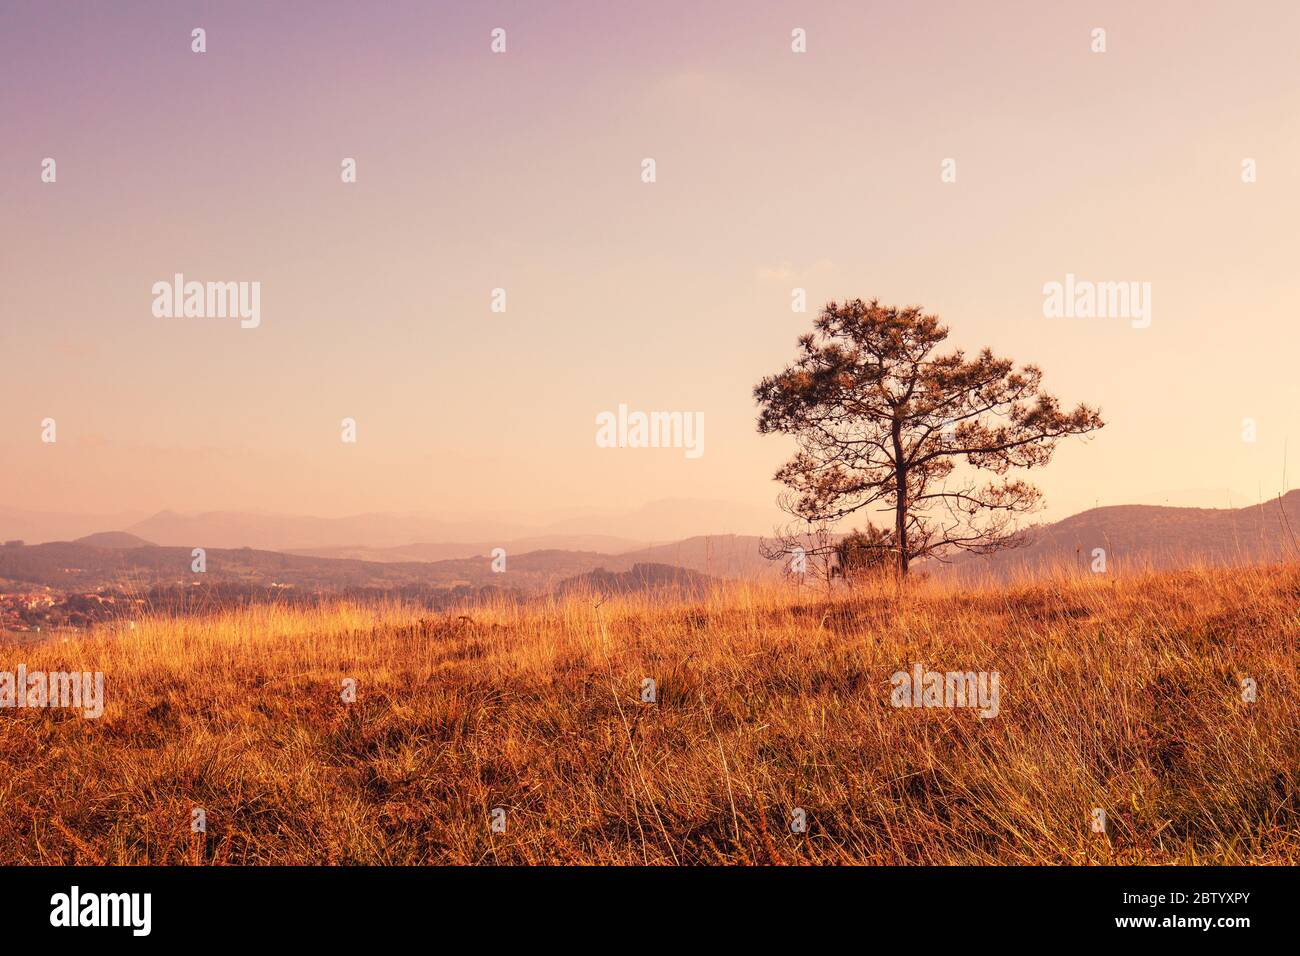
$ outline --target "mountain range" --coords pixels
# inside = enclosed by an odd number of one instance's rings
[[[1265,563],[1300,560],[1300,490],[1292,490],[1284,496],[1256,505],[1231,510],[1140,505],[1109,506],[1091,509],[1054,523],[1035,527],[1026,532],[1023,546],[984,556],[963,555],[945,569],[964,575],[990,574],[999,578],[1041,571],[1050,568],[1090,572],[1098,558],[1097,550],[1103,551],[1107,572],[1204,564]]]
[[[427,562],[391,561],[377,562],[296,554],[247,548],[204,548],[204,571],[195,573],[193,548],[162,547],[123,531],[93,534],[76,541],[27,545],[12,543],[0,546],[0,593],[46,588],[68,594],[111,588],[134,593],[158,587],[232,583],[263,588],[288,586],[307,591],[446,589],[494,587],[546,593],[592,572],[620,575],[642,569],[641,573],[616,580],[621,588],[640,582],[699,580],[726,577],[752,577],[772,569],[758,554],[759,537],[725,536],[686,540],[668,548],[643,549],[618,555],[589,551],[545,549],[505,555],[504,569],[489,554]]]
[[[30,544],[72,540],[107,530],[122,530],[161,546],[259,549],[378,561],[433,560],[472,556],[502,546],[513,552],[544,549],[593,550],[615,553],[680,540],[703,532],[766,535],[782,518],[778,511],[731,502],[702,499],[676,498],[659,500],[631,510],[613,512],[585,511],[543,521],[510,515],[472,515],[451,517],[412,513],[373,513],[334,518],[235,511],[215,511],[187,514],[166,510],[150,515],[126,512],[115,515],[40,513],[0,507],[0,541],[18,539]]]
[[[620,587],[675,578],[660,571],[632,573],[639,566],[680,569],[708,578],[750,579],[781,574],[784,564],[763,557],[763,536],[738,534],[697,535],[654,546],[617,535],[570,532],[508,539],[395,544],[323,544],[294,548],[231,546],[230,541],[328,541],[324,534],[368,534],[372,543],[415,527],[417,533],[430,530],[428,525],[403,525],[399,516],[361,516],[355,519],[278,518],[259,530],[254,514],[220,513],[185,517],[165,512],[118,531],[101,531],[70,541],[28,545],[10,540],[0,550],[0,591],[36,586],[68,591],[183,584],[201,579],[191,571],[192,548],[204,547],[207,567],[202,580],[310,589],[377,588],[507,587],[549,592],[575,577]],[[1299,489],[1263,504],[1237,509],[1210,509],[1136,505],[1100,507],[1026,531],[1022,546],[987,556],[962,555],[947,564],[927,563],[922,567],[935,574],[1006,577],[1052,569],[1094,570],[1101,552],[1108,572],[1183,565],[1274,562],[1300,559],[1300,493]],[[505,573],[494,569],[493,554],[497,547],[505,550]]]

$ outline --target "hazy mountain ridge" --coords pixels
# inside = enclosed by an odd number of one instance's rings
[[[1300,558],[1300,490],[1291,491],[1281,498],[1238,509],[1211,509],[1140,505],[1111,506],[1091,509],[1054,523],[1027,530],[1024,546],[985,556],[965,556],[954,561],[948,568],[960,574],[987,573],[1001,576],[1057,567],[1090,571],[1097,549],[1104,549],[1107,571],[1144,567],[1169,568],[1199,563],[1216,565],[1280,562]]]
[[[494,541],[450,542],[422,542],[387,548],[373,548],[362,546],[350,546],[298,549],[287,549],[285,553],[324,558],[347,558],[381,563],[418,561],[431,562],[471,558],[490,554],[496,548],[501,548],[511,555],[543,550],[595,551],[607,554],[617,554],[647,547],[647,542],[624,539],[606,535],[588,534],[584,535],[553,535]]]
[[[139,512],[123,512],[116,514],[78,514],[32,511],[0,506],[0,541],[21,540],[31,543],[71,540],[110,529],[124,529],[138,522],[145,516]]]
[[[537,592],[549,591],[566,580],[599,570],[614,574],[631,572],[639,565],[676,568],[701,575],[708,572],[692,566],[689,557],[680,563],[645,559],[646,551],[622,555],[550,549],[507,555],[504,572],[493,571],[493,559],[486,555],[432,562],[371,562],[342,558],[324,558],[255,549],[204,549],[205,572],[193,572],[193,549],[133,543],[139,540],[115,532],[83,541],[0,547],[0,590],[49,588],[64,592],[88,592],[105,586],[138,590],[163,585],[211,583],[238,583],[261,586],[289,586],[307,590],[446,588],[461,586],[514,588]],[[707,545],[682,542],[688,555],[704,554],[704,568],[709,566]],[[94,541],[126,541],[126,547],[106,547]],[[753,546],[756,554],[758,538],[752,538]]]
[[[74,540],[97,532],[122,531],[165,547],[245,548],[375,560],[436,560],[466,556],[500,546],[515,550],[558,548],[615,553],[691,537],[702,531],[753,534],[767,533],[780,516],[769,509],[717,500],[675,498],[656,501],[627,511],[591,512],[551,520],[497,515],[444,517],[417,513],[370,513],[336,518],[220,510],[197,513],[164,510],[148,516],[125,512],[117,516],[65,515],[0,508],[0,541],[18,539],[32,544]]]
[[[70,543],[102,548],[115,549],[130,549],[142,547],[158,547],[154,543],[127,532],[98,532],[78,538]]]
[[[626,594],[655,590],[669,589],[695,595],[703,595],[718,579],[685,568],[655,563],[636,563],[631,569],[624,571],[610,571],[602,567],[562,581],[556,588],[557,595],[573,593]]]
[[[215,582],[294,587],[309,590],[503,587],[543,593],[576,578],[632,574],[639,565],[678,568],[709,579],[770,577],[783,573],[784,563],[762,557],[764,537],[735,534],[701,535],[666,544],[618,552],[566,548],[506,549],[504,572],[494,571],[490,548],[477,544],[407,544],[382,551],[389,560],[373,561],[343,555],[368,552],[372,549],[327,548],[331,556],[252,548],[205,547],[206,572],[192,572],[192,546],[159,546],[131,532],[101,532],[74,541],[0,547],[0,588],[46,587],[71,592],[114,586],[140,587]],[[1107,571],[1204,563],[1215,564],[1278,562],[1300,558],[1300,491],[1292,491],[1282,499],[1240,509],[1208,509],[1131,505],[1096,508],[1026,532],[1024,546],[987,556],[959,556],[947,565],[925,564],[935,574],[1008,576],[1058,568],[1089,571],[1098,549],[1104,550]],[[461,555],[437,560],[397,560],[408,554],[438,554],[443,548]],[[597,534],[566,538],[573,542],[623,540]],[[622,587],[622,578],[607,579]]]

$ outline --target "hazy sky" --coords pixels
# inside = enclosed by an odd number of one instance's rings
[[[249,509],[336,515],[376,510],[552,513],[637,506],[664,497],[717,498],[763,506],[780,491],[770,476],[792,449],[783,439],[756,434],[752,385],[793,358],[795,341],[827,298],[874,297],[939,313],[957,344],[1039,364],[1056,395],[1099,405],[1109,425],[1088,442],[1069,442],[1037,477],[1055,518],[1100,503],[1246,504],[1280,490],[1286,438],[1293,439],[1290,484],[1300,483],[1300,277],[1300,4],[1279,2],[713,3],[4,3],[0,24],[0,504],[38,511]],[[624,403],[635,409],[703,412],[706,452],[596,448],[595,415]],[[155,318],[151,286],[178,273],[197,281],[260,281],[261,326],[242,330],[237,319]],[[1043,285],[1070,274],[1086,280],[1151,282],[1151,321],[1044,318]],[[791,288],[807,288],[809,313],[791,312]],[[492,288],[507,289],[507,312],[489,311]],[[492,28],[507,30],[507,53],[490,52]],[[357,159],[358,182],[340,182],[343,158]],[[357,420],[357,443],[340,441],[342,418]],[[191,53],[192,28],[206,29],[207,53]],[[807,30],[807,53],[791,52],[793,28]],[[57,443],[40,441],[44,418],[57,420]],[[43,158],[57,160],[57,182],[41,182]],[[657,182],[640,181],[644,157],[656,159]],[[1106,29],[1106,53],[1091,52],[1095,27]],[[940,181],[944,159],[956,160],[957,182]],[[1242,183],[1245,158],[1256,160],[1257,183]],[[1255,419],[1258,440],[1242,441],[1243,418]]]

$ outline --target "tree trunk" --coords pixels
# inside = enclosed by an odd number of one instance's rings
[[[908,555],[906,529],[907,507],[907,475],[903,452],[901,435],[902,423],[896,416],[892,425],[892,432],[894,451],[896,490],[896,507],[895,542],[898,552],[897,566],[899,578],[905,577],[908,572]]]

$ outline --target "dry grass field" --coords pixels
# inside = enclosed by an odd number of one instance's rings
[[[1300,567],[1058,579],[965,591],[917,581],[900,598],[889,585],[836,591],[733,585],[697,601],[577,598],[432,616],[410,609],[343,606],[311,611],[259,607],[203,618],[146,620],[36,647],[0,646],[0,669],[103,671],[107,706],[97,721],[67,710],[0,710],[0,864],[198,864],[927,864],[1300,863]],[[917,662],[935,670],[998,671],[1001,713],[989,720],[968,709],[897,709],[890,704],[890,675]],[[1091,831],[1092,808],[1106,810],[1108,833]],[[192,809],[206,813],[206,834],[191,833]],[[645,677],[657,681],[657,702],[640,700]],[[344,678],[357,680],[356,702],[340,699]],[[1258,700],[1243,702],[1242,679],[1257,681]],[[493,808],[505,808],[505,833],[489,827]],[[791,831],[793,808],[804,809],[805,832]]]

